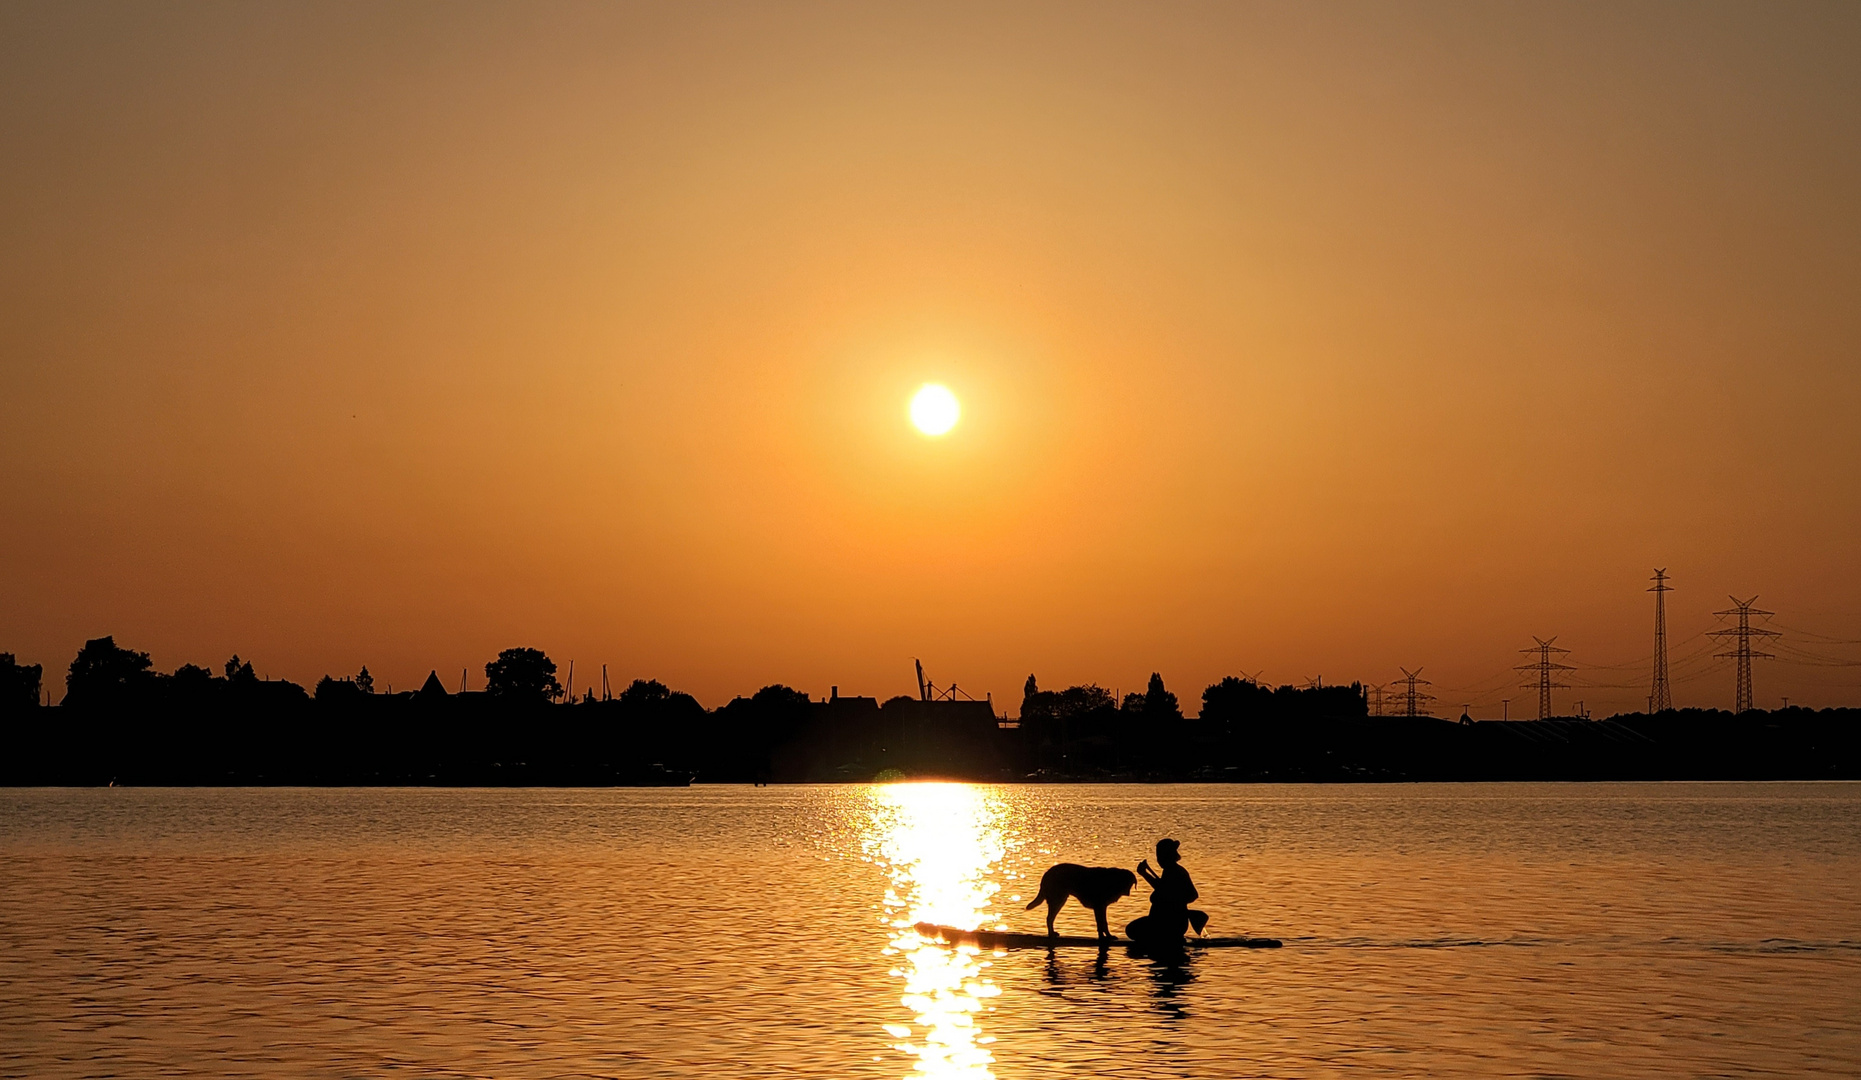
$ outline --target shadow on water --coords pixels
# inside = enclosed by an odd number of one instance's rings
[[[1045,980],[1049,986],[1062,989],[1074,985],[1105,982],[1109,975],[1109,946],[1097,949],[1091,960],[1067,963],[1058,949],[1048,949],[1046,955]]]
[[[1089,959],[1082,957],[1070,960],[1057,949],[1047,949],[1044,980],[1055,996],[1063,999],[1068,988],[1102,988],[1136,977],[1147,979],[1153,1004],[1159,1013],[1171,1020],[1187,1019],[1190,1015],[1182,995],[1184,990],[1196,981],[1198,957],[1185,949],[1173,952],[1146,951],[1127,947],[1121,950],[1133,963],[1114,968],[1111,962],[1111,949],[1108,945],[1091,954]]]
[[[1172,1020],[1187,1019],[1190,1015],[1183,992],[1196,980],[1196,967],[1200,957],[1185,950],[1147,952],[1131,949],[1130,954],[1149,978],[1154,1005],[1159,1013]]]

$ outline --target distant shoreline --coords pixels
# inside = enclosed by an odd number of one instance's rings
[[[1329,784],[1861,780],[1861,709],[1785,710],[1739,714],[1692,711],[1583,720],[1449,722],[1431,718],[1315,717],[1250,725],[1239,732],[1197,732],[1200,717],[1181,720],[1186,731],[1159,745],[1145,738],[1000,726],[986,710],[954,710],[906,699],[885,709],[842,710],[833,703],[787,702],[797,712],[772,735],[754,707],[693,715],[683,728],[631,733],[617,702],[555,707],[507,713],[455,697],[448,701],[379,703],[390,716],[327,715],[307,700],[284,716],[240,713],[179,718],[151,713],[106,715],[46,707],[0,717],[0,786],[156,786],[574,788],[943,780],[1038,784]],[[761,739],[689,739],[706,728],[761,735]],[[1147,755],[1148,763],[1119,769],[1095,760]]]
[[[484,691],[448,691],[433,674],[416,692],[376,693],[368,673],[320,680],[313,693],[294,683],[261,679],[235,656],[218,675],[188,664],[169,675],[151,670],[148,657],[103,638],[89,641],[71,665],[61,705],[41,705],[38,666],[8,667],[18,693],[0,700],[0,785],[591,787],[742,783],[851,782],[921,778],[1032,783],[1342,783],[1861,779],[1861,709],[1699,710],[1526,720],[1444,720],[1423,715],[1377,716],[1362,685],[1269,686],[1232,676],[1205,687],[1192,714],[1155,673],[1144,691],[1119,697],[1093,684],[1043,691],[1030,675],[1015,719],[998,713],[993,699],[975,700],[920,679],[915,697],[815,696],[776,684],[707,711],[692,697],[649,679],[573,699],[555,682],[555,664],[537,649],[507,649],[487,667]]]

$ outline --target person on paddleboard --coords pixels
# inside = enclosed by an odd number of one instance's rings
[[[1180,946],[1184,935],[1192,923],[1199,934],[1207,921],[1206,914],[1188,907],[1199,895],[1187,871],[1181,864],[1178,841],[1166,838],[1158,841],[1155,849],[1158,862],[1162,868],[1160,873],[1152,869],[1147,860],[1140,860],[1137,871],[1152,887],[1149,914],[1135,920],[1126,927],[1126,935],[1133,943]]]

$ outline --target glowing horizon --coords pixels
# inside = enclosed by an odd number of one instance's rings
[[[1025,678],[1134,690],[1158,670],[1187,704],[1220,676],[1263,671],[1271,682],[1390,680],[1421,665],[1439,689],[1496,686],[1536,635],[1574,649],[1572,663],[1621,667],[1586,708],[1632,708],[1645,698],[1654,566],[1674,575],[1666,616],[1675,657],[1701,643],[1728,595],[1761,595],[1781,626],[1861,641],[1861,328],[1860,135],[1860,17],[1851,10],[1655,6],[1636,8],[1147,8],[731,9],[457,7],[0,9],[0,275],[0,553],[0,647],[60,678],[83,641],[110,633],[166,670],[240,656],[303,684],[363,667],[403,689],[528,645],[618,681],[655,677],[714,705],[777,681],[809,691],[911,692],[911,660],[1012,708]],[[1857,702],[1856,668],[1774,662],[1757,670],[1758,704]],[[906,402],[926,380],[949,387],[963,414],[940,438],[911,423]],[[1676,705],[1730,705],[1730,674],[1674,682]]]

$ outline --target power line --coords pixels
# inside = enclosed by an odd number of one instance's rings
[[[1779,644],[1775,646],[1779,651],[1778,658],[1788,663],[1822,667],[1861,667],[1861,661],[1829,656],[1784,644]]]
[[[1584,660],[1579,666],[1588,669],[1627,670],[1636,669],[1646,670],[1655,656],[1651,652],[1642,656],[1625,661],[1613,663],[1604,663]],[[1708,631],[1702,630],[1676,642],[1670,642],[1670,651],[1690,644],[1704,637]]]
[[[1841,639],[1783,624],[1772,620],[1772,624],[1783,630],[1799,636],[1814,639],[1820,643],[1838,645],[1861,645],[1861,639]]]

